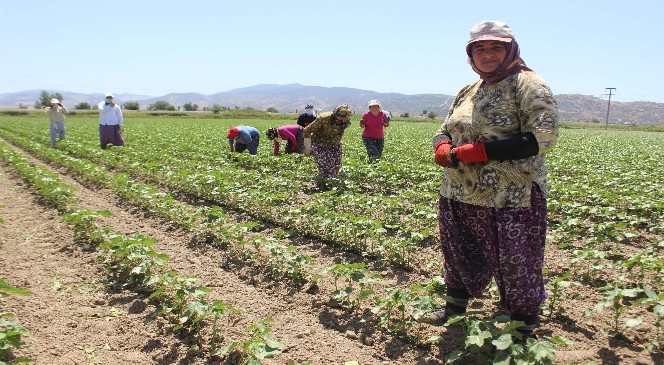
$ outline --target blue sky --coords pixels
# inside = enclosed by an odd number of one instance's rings
[[[195,92],[210,94],[258,84],[299,84],[329,87],[349,87],[376,91],[408,94],[439,93],[451,95],[478,77],[467,63],[464,49],[471,26],[483,20],[503,20],[512,26],[526,64],[540,74],[556,94],[582,94],[600,97],[611,87],[617,88],[612,100],[664,102],[664,45],[661,18],[664,13],[664,2],[654,0],[466,1],[373,0],[301,1],[151,1],[28,1],[4,1],[0,9],[0,93],[37,89],[89,93],[132,93],[159,96],[169,93]]]

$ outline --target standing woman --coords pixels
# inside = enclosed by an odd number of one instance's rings
[[[485,21],[472,27],[466,50],[469,63],[480,79],[463,88],[457,95],[442,126],[433,139],[435,162],[444,168],[438,207],[438,220],[443,253],[448,300],[444,307],[423,317],[424,322],[441,326],[451,316],[464,313],[470,298],[479,297],[493,278],[496,282],[500,293],[500,305],[511,314],[511,320],[525,322],[519,329],[522,341],[533,336],[541,306],[547,296],[542,272],[545,246],[547,207],[547,176],[544,155],[553,148],[558,138],[558,109],[553,94],[542,78],[526,66],[520,56],[519,47],[509,25],[498,21]]]
[[[341,104],[335,108],[333,112],[323,112],[310,124],[304,129],[305,147],[304,155],[310,155],[313,151],[313,157],[319,171],[319,178],[337,178],[341,167],[342,155],[342,146],[341,141],[344,131],[350,124],[350,116],[352,112],[350,108],[347,104]]]
[[[50,146],[51,148],[55,147],[56,140],[65,140],[65,115],[68,111],[62,104],[58,99],[53,98],[50,102],[51,103],[50,107],[46,107],[45,110],[49,117],[50,123]]]
[[[288,125],[275,128],[271,128],[266,131],[266,136],[275,143],[273,153],[275,157],[279,154],[280,144],[281,140],[287,140],[286,144],[285,153],[295,153],[302,154],[304,151],[304,140],[303,127],[299,125]]]
[[[365,112],[362,117],[359,124],[363,131],[362,139],[367,151],[368,157],[370,162],[374,162],[380,159],[382,156],[384,145],[384,128],[389,126],[389,114],[383,111],[378,100],[371,100],[368,104],[369,111]]]
[[[106,149],[109,144],[116,146],[124,146],[124,141],[121,133],[123,125],[123,114],[120,106],[115,103],[113,95],[109,93],[110,94],[106,94],[105,100],[99,103],[98,106],[100,121],[100,127],[99,131],[100,137],[100,145],[102,149]]]

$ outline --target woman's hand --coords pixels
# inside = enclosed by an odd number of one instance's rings
[[[450,141],[444,140],[439,143],[435,148],[434,157],[435,162],[439,165],[447,168],[455,166],[453,157],[451,156],[450,152],[452,149],[452,145]]]

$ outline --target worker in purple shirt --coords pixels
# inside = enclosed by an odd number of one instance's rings
[[[274,157],[279,154],[281,140],[286,140],[286,144],[285,153],[295,153],[302,154],[304,151],[304,128],[299,125],[287,125],[276,128],[271,128],[266,131],[267,137],[274,142]]]
[[[251,155],[256,155],[259,142],[260,133],[256,128],[249,126],[237,126],[229,129],[227,137],[229,142],[230,152],[236,152],[240,153],[247,149]]]

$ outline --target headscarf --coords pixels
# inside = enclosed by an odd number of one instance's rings
[[[266,137],[267,135],[268,139],[272,140],[278,137],[279,136],[277,128],[269,128],[266,132]]]
[[[476,73],[480,75],[480,79],[484,80],[487,84],[492,85],[501,81],[507,77],[518,73],[532,70],[526,66],[525,62],[520,57],[520,52],[518,44],[515,39],[509,43],[505,42],[507,49],[507,55],[501,64],[492,73],[486,73],[479,70],[474,64],[472,57],[472,47],[474,42],[467,45],[466,50],[468,57],[468,62]]]
[[[316,115],[314,107],[312,104],[307,104],[305,107],[304,112],[305,114],[316,117]]]
[[[230,127],[227,137],[227,139],[233,139],[239,135],[239,129],[236,127],[232,127],[231,129]]]

